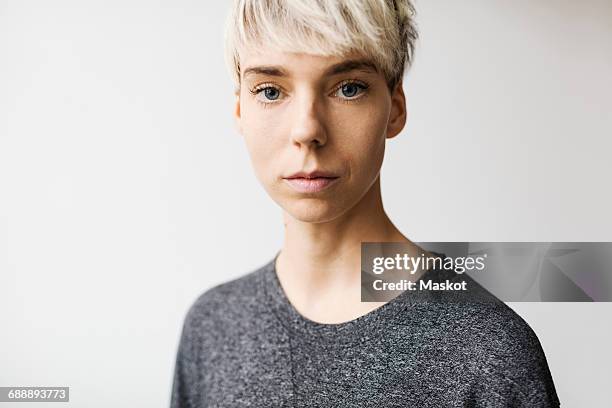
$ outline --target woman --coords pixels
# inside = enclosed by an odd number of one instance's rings
[[[391,406],[439,407],[448,406],[544,407],[559,406],[554,386],[539,340],[525,322],[502,302],[449,302],[427,299],[416,303],[403,294],[387,302],[361,302],[361,242],[402,242],[411,257],[426,253],[396,228],[383,209],[379,176],[387,139],[398,136],[406,122],[406,104],[402,86],[403,71],[411,64],[416,35],[413,6],[406,0],[235,0],[227,26],[226,53],[236,86],[235,118],[250,155],[255,174],[273,200],[283,209],[285,232],[283,246],[267,264],[235,280],[214,287],[201,295],[187,312],[177,357],[171,407],[295,406],[336,407]],[[432,270],[419,270],[416,276],[432,275]]]

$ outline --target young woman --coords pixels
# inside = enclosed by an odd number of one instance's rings
[[[283,246],[267,264],[239,278],[203,292],[187,313],[177,356],[171,404],[173,408],[254,406],[261,407],[358,407],[373,406],[456,407],[475,406],[516,407],[558,407],[557,396],[541,345],[530,327],[502,302],[475,303],[426,300],[416,303],[401,295],[388,302],[361,302],[361,242],[403,242],[411,257],[426,253],[397,229],[383,209],[380,186],[380,172],[387,139],[398,136],[406,122],[406,104],[402,86],[403,73],[411,62],[416,35],[413,6],[406,0],[235,0],[227,27],[226,46],[228,60],[236,85],[235,118],[250,155],[255,174],[273,200],[282,208],[285,231]],[[434,272],[419,270],[418,275]]]

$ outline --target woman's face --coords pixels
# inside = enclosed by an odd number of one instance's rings
[[[270,50],[253,50],[241,54],[241,84],[236,104],[235,114],[240,132],[243,136],[257,177],[273,200],[294,218],[307,222],[323,222],[333,220],[357,204],[377,181],[385,150],[385,140],[398,134],[404,126],[406,117],[404,97],[401,84],[391,93],[383,75],[364,59],[356,55],[342,57],[278,52]]]

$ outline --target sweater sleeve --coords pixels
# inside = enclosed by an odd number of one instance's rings
[[[483,407],[508,408],[559,408],[560,404],[552,380],[545,374],[541,372],[538,374],[521,379],[515,379],[499,374],[491,374],[481,380],[480,384],[472,390],[470,397],[466,399],[465,406],[477,408]]]
[[[516,314],[509,317],[496,319],[497,326],[486,354],[486,362],[482,367],[479,381],[472,390],[470,401],[474,407],[551,408],[561,407],[544,351],[536,334],[526,322]],[[496,314],[492,312],[491,317]]]
[[[198,334],[195,316],[196,314],[194,306],[192,306],[187,313],[184,321],[180,339],[176,356],[171,397],[171,403],[170,408],[196,408],[196,403],[199,399],[197,394],[199,382],[198,375]]]

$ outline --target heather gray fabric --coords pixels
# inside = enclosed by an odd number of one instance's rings
[[[407,291],[381,307],[355,320],[341,324],[322,324],[306,319],[295,310],[286,297],[275,272],[275,260],[277,255],[265,265],[239,278],[217,286],[200,295],[186,315],[177,354],[171,400],[171,408],[218,407],[512,407],[558,407],[559,403],[546,359],[538,338],[526,322],[511,309],[468,279],[472,295],[431,292],[416,296]],[[450,271],[429,270],[422,278],[439,281],[468,278]]]

